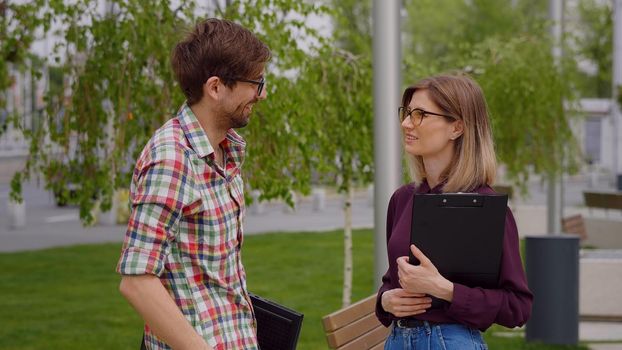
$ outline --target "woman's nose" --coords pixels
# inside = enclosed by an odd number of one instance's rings
[[[401,126],[402,128],[407,129],[413,129],[414,127],[414,123],[413,125],[412,120],[410,116],[408,116],[402,121]]]

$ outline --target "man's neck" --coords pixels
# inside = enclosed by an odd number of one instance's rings
[[[215,158],[220,162],[221,150],[219,145],[224,140],[229,129],[227,126],[220,125],[219,121],[215,112],[206,105],[199,103],[190,107],[190,108],[196,117],[203,130],[206,134],[211,145],[214,151],[219,157]]]

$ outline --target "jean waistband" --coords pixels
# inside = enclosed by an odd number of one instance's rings
[[[426,322],[429,326],[433,326],[439,323],[411,318],[406,318],[404,319],[399,319],[395,321],[395,323],[396,327],[401,328],[412,328],[421,327],[426,325]]]

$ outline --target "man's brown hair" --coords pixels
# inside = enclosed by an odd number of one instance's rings
[[[189,105],[195,104],[201,100],[203,93],[203,85],[211,76],[218,76],[228,88],[234,86],[237,78],[248,79],[257,78],[264,66],[271,56],[269,48],[255,36],[252,32],[236,23],[226,20],[210,18],[198,23],[174,48],[171,57],[172,69]]]

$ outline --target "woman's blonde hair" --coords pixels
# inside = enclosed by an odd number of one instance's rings
[[[429,98],[445,113],[453,116],[464,123],[464,133],[454,141],[454,155],[450,164],[441,174],[440,182],[446,181],[442,192],[468,192],[484,185],[493,185],[496,173],[496,158],[485,98],[479,85],[472,79],[465,75],[438,75],[423,79],[405,90],[402,99],[402,106],[407,108],[416,90],[427,90]],[[415,184],[419,184],[427,177],[422,156],[407,155],[411,175]]]

